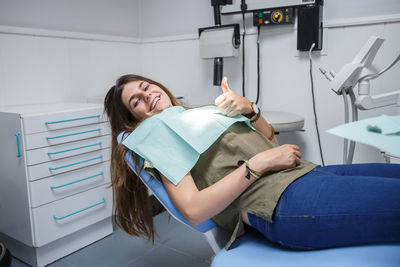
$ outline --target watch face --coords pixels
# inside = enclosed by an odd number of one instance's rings
[[[253,105],[254,112],[258,114],[260,110],[259,109],[258,107],[254,102]]]

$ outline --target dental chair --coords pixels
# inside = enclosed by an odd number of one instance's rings
[[[134,161],[130,153],[127,153],[125,159],[131,169],[138,175],[148,188],[169,213],[174,218],[185,225],[204,234],[211,247],[215,254],[210,267],[240,267],[244,266],[255,267],[271,266],[276,267],[280,267],[297,266],[301,267],[324,266],[375,266],[396,267],[400,266],[400,244],[387,244],[354,246],[326,249],[307,251],[302,251],[290,250],[270,242],[255,230],[240,237],[233,243],[228,251],[224,247],[225,243],[229,240],[230,235],[216,224],[210,219],[197,226],[191,225],[183,216],[175,206],[171,200],[163,184],[143,170],[140,173],[140,167],[135,165]],[[118,137],[118,142],[122,142],[122,132]],[[144,164],[142,158],[140,164]]]

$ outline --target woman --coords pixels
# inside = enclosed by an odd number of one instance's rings
[[[222,113],[230,117],[240,114],[249,117],[251,124],[258,131],[253,131],[243,123],[236,123],[231,126],[202,154],[194,167],[175,185],[161,173],[151,167],[146,169],[164,184],[173,202],[189,222],[196,226],[211,217],[218,225],[232,232],[231,240],[226,245],[227,249],[237,237],[244,233],[243,222],[257,229],[269,240],[291,248],[302,249],[311,249],[376,242],[400,242],[400,178],[400,165],[390,164],[358,164],[321,167],[309,162],[301,160],[301,153],[296,145],[278,145],[273,128],[260,114],[254,111],[253,104],[247,99],[236,94],[230,90],[225,77],[222,83],[223,94],[215,100],[215,104]],[[131,132],[146,119],[170,107],[181,105],[164,86],[147,78],[134,75],[124,75],[118,79],[116,85],[111,88],[105,98],[104,104],[112,129],[112,183],[114,192],[116,223],[128,233],[134,235],[145,235],[154,240],[154,232],[146,188],[135,174],[130,171],[124,161],[124,156],[127,150],[124,146],[117,144],[117,136],[122,132]],[[240,159],[247,160],[244,164],[236,164]]]

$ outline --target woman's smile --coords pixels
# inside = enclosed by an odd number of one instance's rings
[[[150,111],[153,111],[155,108],[159,100],[161,99],[160,96],[158,96],[154,98],[151,103],[151,107]]]
[[[161,111],[167,108],[172,106],[171,100],[164,90],[155,84],[147,83],[149,82],[138,80],[140,81],[134,81],[127,83],[124,87],[121,95],[122,101],[127,108],[132,114],[135,118],[139,120],[144,119],[152,115],[157,111]]]

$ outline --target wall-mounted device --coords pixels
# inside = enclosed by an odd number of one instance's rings
[[[246,10],[243,10],[242,4],[225,5],[221,7],[221,14],[224,15],[237,14],[245,12],[253,12],[253,25],[257,26],[262,25],[276,25],[293,23],[293,12],[289,11],[285,15],[285,9],[297,7],[298,10],[297,49],[301,51],[309,51],[314,42],[314,50],[322,50],[322,37],[323,29],[322,20],[323,0],[266,0],[263,1],[246,4]]]
[[[298,7],[298,18],[297,41],[297,49],[301,51],[309,51],[313,43],[315,43],[314,50],[322,50],[323,25],[322,21],[323,5],[323,0],[316,0],[314,5],[310,5],[306,6]]]
[[[223,57],[235,57],[239,55],[240,37],[239,28],[239,24],[230,24],[228,25],[219,25],[211,27],[201,28],[199,30],[200,57],[205,59],[214,58],[214,62],[213,85],[221,85],[223,74]]]
[[[229,24],[231,25],[213,26],[214,27],[200,28],[199,31],[200,57],[205,59],[209,58],[224,57],[236,57],[239,53],[238,49],[240,45],[240,41],[239,24]]]
[[[250,3],[246,3],[247,7],[246,12],[253,12],[261,10],[274,9],[289,7],[293,7],[307,5],[311,5],[315,4],[318,0],[269,0],[267,1],[258,2]],[[242,13],[243,12],[240,4],[236,4],[234,5],[230,5],[222,6],[221,10],[221,14],[224,15],[235,14]]]
[[[293,16],[294,10],[293,8],[283,8],[281,9],[276,9],[260,11],[257,11],[253,13],[253,25],[255,26],[268,25],[293,24],[294,22]]]
[[[232,49],[231,44],[236,49],[239,47],[240,43],[239,26],[226,25],[224,26],[221,25],[221,14],[220,7],[228,4],[232,4],[232,0],[211,0],[211,4],[214,10],[214,17],[215,27],[212,27],[199,29],[199,36],[202,40],[200,42],[200,53],[203,58],[208,58],[211,54],[215,54],[214,61],[213,85],[220,86],[222,81],[223,73],[223,56],[224,54],[229,56],[234,55],[238,52]],[[222,47],[228,47],[228,51],[222,51]],[[231,38],[232,42],[227,42],[228,38]],[[219,32],[223,36],[217,36]],[[218,48],[217,51],[212,51],[216,48]],[[231,32],[233,27],[233,33]],[[202,32],[204,33],[202,38]]]
[[[240,43],[239,24],[222,25],[221,20],[221,15],[242,14],[243,20],[243,24],[245,24],[245,13],[253,13],[253,24],[258,27],[264,25],[294,24],[294,8],[299,8],[297,49],[302,51],[309,50],[314,43],[314,50],[322,50],[322,12],[323,0],[267,0],[246,4],[246,0],[241,0],[239,4],[232,4],[232,0],[211,0],[214,12],[215,27],[199,28],[200,50],[201,58],[214,58],[214,72],[213,85],[220,86],[223,74],[223,57],[230,57],[237,56]],[[243,68],[243,96],[245,91],[244,86],[245,82],[244,77],[244,45],[245,29],[243,35]]]

